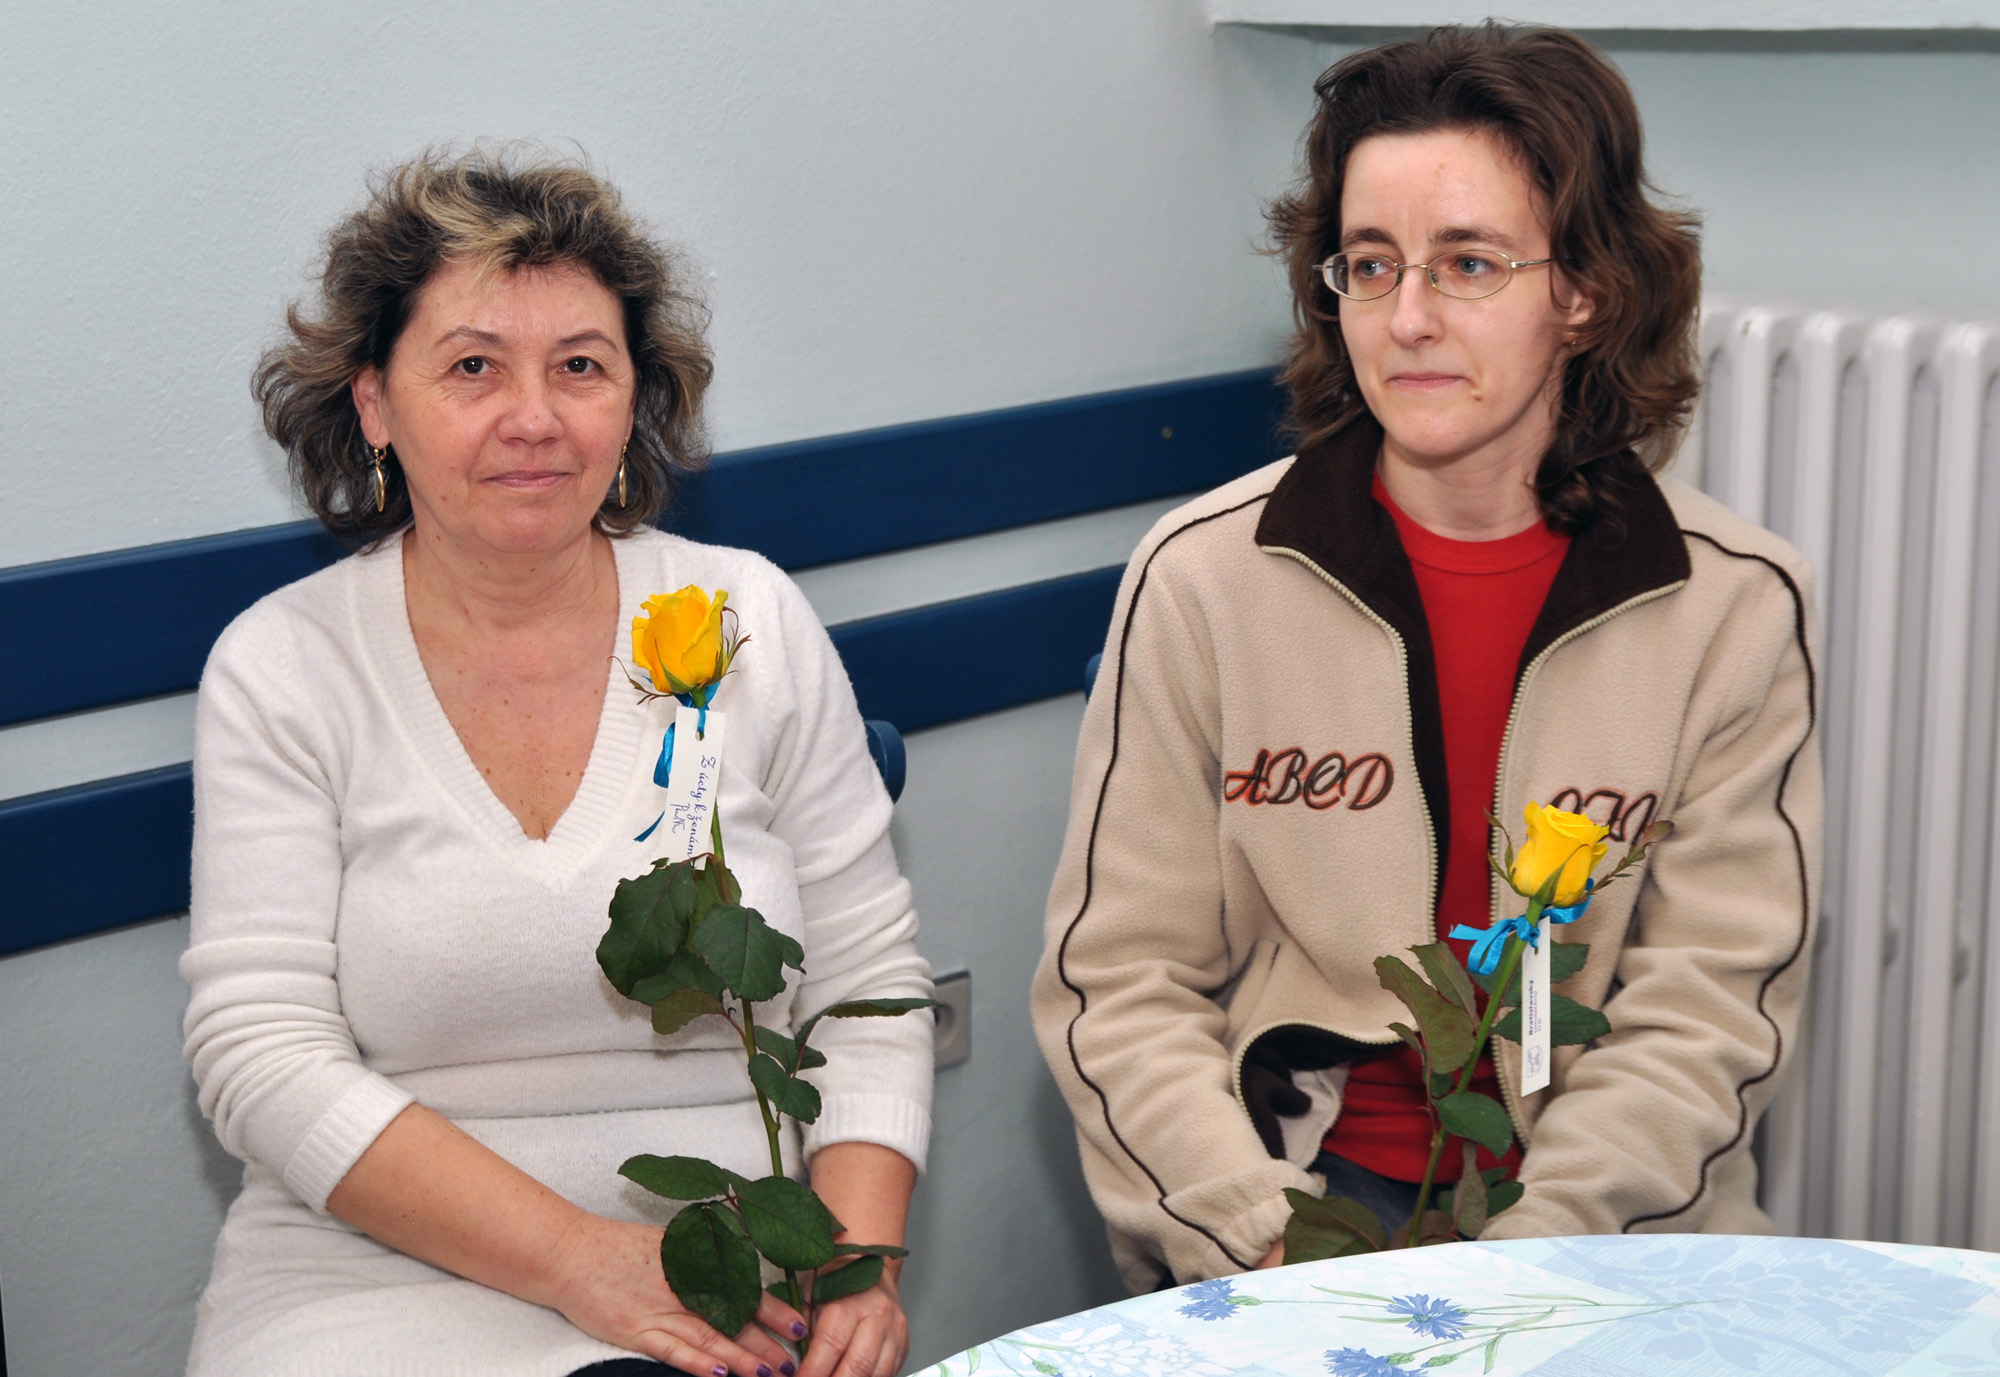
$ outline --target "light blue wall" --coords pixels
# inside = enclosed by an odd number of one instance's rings
[[[2000,308],[2000,274],[1990,266],[2000,209],[2000,46],[1912,51],[1803,50],[1797,41],[1778,50],[1661,51],[1624,43],[1611,51],[1643,106],[1655,180],[1704,213],[1707,284],[1711,290],[1756,297],[1784,295],[1809,303],[1849,301],[1880,309],[1915,307],[1953,315],[1990,315]]]
[[[0,157],[0,261],[15,266],[0,302],[1,565],[272,522],[293,513],[244,391],[248,369],[331,217],[353,200],[362,170],[438,139],[483,134],[578,140],[665,231],[687,243],[715,310],[717,442],[743,445],[1250,366],[1273,359],[1286,321],[1275,273],[1252,252],[1260,201],[1284,181],[1314,75],[1343,48],[1299,34],[1206,28],[1195,0],[1048,0],[1000,5],[631,3],[574,12],[505,5],[85,10],[17,5],[1,10]],[[201,1124],[178,1052],[180,922],[164,922],[0,961],[0,1260],[10,1370],[20,1377],[174,1372],[234,1169]],[[974,972],[974,1059],[940,1076],[934,1167],[919,1196],[909,1294],[920,1359],[1111,1294],[1115,1286],[1077,1176],[1065,1117],[1029,1040],[1024,1006],[1080,707],[1073,697],[915,736],[897,834],[937,966]],[[2000,301],[1981,268],[2000,210],[2000,57],[1989,50],[1929,52],[1612,41],[1649,120],[1657,178],[1706,213],[1709,282],[1727,290],[1963,310]],[[97,725],[64,740],[101,774],[148,745],[173,753],[178,718],[129,719],[136,745]],[[844,574],[844,594],[879,609],[927,600],[927,578],[890,563]],[[34,774],[29,733],[0,731],[0,798]],[[1062,562],[1047,540],[1005,554],[1022,581]]]

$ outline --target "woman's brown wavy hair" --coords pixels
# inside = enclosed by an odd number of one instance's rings
[[[648,239],[621,205],[618,193],[582,163],[559,160],[521,146],[500,146],[458,154],[433,151],[371,179],[368,201],[330,231],[316,310],[292,303],[285,314],[290,337],[263,354],[251,383],[268,432],[287,452],[293,477],[314,514],[331,533],[365,543],[401,530],[413,517],[409,494],[391,453],[384,511],[376,511],[372,457],[349,388],[365,366],[385,367],[423,287],[446,263],[467,262],[495,271],[573,263],[589,272],[620,300],[635,374],[635,422],[626,457],[626,501],[620,505],[614,485],[594,519],[597,529],[614,536],[632,531],[665,511],[676,488],[675,472],[696,469],[707,459],[700,407],[712,374],[702,305],[682,285],[683,273],[671,252]]]
[[[1365,409],[1340,332],[1339,299],[1325,284],[1317,266],[1339,247],[1343,177],[1351,152],[1364,137],[1454,129],[1486,131],[1511,150],[1528,172],[1560,269],[1592,296],[1594,308],[1563,367],[1554,441],[1536,476],[1545,523],[1555,532],[1574,533],[1598,518],[1619,525],[1618,469],[1657,471],[1673,453],[1700,384],[1694,332],[1699,300],[1700,263],[1696,216],[1657,205],[1648,197],[1639,115],[1628,85],[1614,67],[1581,39],[1557,29],[1504,27],[1490,22],[1478,27],[1441,26],[1424,36],[1353,53],[1316,81],[1317,111],[1304,136],[1305,175],[1269,208],[1275,250],[1288,266],[1297,328],[1283,376],[1291,395],[1290,421],[1301,449],[1325,439]]]

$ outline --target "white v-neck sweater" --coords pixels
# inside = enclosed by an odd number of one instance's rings
[[[555,1377],[620,1351],[583,1335],[560,1316],[391,1251],[325,1213],[326,1196],[397,1113],[419,1100],[580,1206],[611,1217],[664,1222],[672,1208],[614,1174],[636,1152],[704,1155],[751,1176],[769,1171],[768,1150],[734,1035],[710,1018],[665,1039],[652,1031],[647,1010],[614,992],[593,958],[615,882],[648,869],[657,848],[633,840],[659,812],[664,792],[651,779],[672,701],[643,704],[614,664],[593,751],[574,800],[545,841],[530,841],[472,764],[433,693],[408,624],[398,539],[267,596],[230,625],[208,660],[197,711],[191,947],[180,964],[191,989],[185,1049],[221,1143],[248,1164],[199,1309],[189,1373],[230,1377],[471,1374]],[[650,531],[614,542],[623,630],[647,596],[693,584],[727,589],[750,638],[715,703],[728,720],[720,805],[728,856],[750,906],[805,945],[807,974],[758,1013],[780,1030],[843,998],[929,995],[929,970],[914,946],[915,917],[887,837],[891,806],[869,757],[852,690],[830,641],[795,585],[762,557]],[[825,1106],[802,1151],[845,1140],[881,1143],[924,1165],[931,1089],[930,1019],[828,1021],[814,1039],[830,1063],[811,1074]]]

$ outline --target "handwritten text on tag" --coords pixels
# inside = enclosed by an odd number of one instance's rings
[[[1521,966],[1522,980],[1521,1028],[1522,1067],[1520,1093],[1524,1097],[1547,1087],[1550,1080],[1550,937],[1548,919],[1541,918],[1538,925],[1538,942],[1523,955]]]
[[[713,709],[706,713],[705,733],[697,734],[701,716],[697,709],[683,705],[676,711],[673,750],[663,818],[658,829],[664,858],[678,862],[711,853],[711,823],[718,795],[723,752],[724,716]]]

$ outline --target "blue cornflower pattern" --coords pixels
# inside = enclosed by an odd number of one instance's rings
[[[1394,1364],[1386,1358],[1375,1356],[1361,1349],[1341,1348],[1326,1351],[1326,1367],[1333,1377],[1417,1377],[1411,1370]]]
[[[1439,1340],[1458,1339],[1464,1335],[1467,1312],[1445,1298],[1432,1299],[1425,1293],[1392,1298],[1387,1307],[1390,1313],[1408,1317],[1408,1327],[1419,1334]]]
[[[1179,1308],[1179,1313],[1187,1317],[1210,1321],[1217,1321],[1229,1318],[1238,1308],[1232,1301],[1233,1284],[1228,1278],[1195,1283],[1182,1291],[1188,1302]]]

